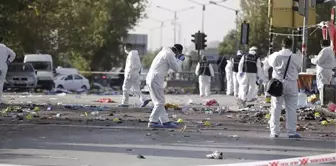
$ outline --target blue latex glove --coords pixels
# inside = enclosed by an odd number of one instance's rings
[[[242,77],[243,77],[244,73],[239,73],[239,76]]]
[[[178,59],[182,61],[186,60],[185,59],[185,56],[182,54],[181,54],[177,56],[177,60]]]

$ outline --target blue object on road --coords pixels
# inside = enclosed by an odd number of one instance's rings
[[[293,135],[289,135],[289,138],[302,138],[300,134],[297,133]]]
[[[140,106],[141,107],[146,107],[150,101],[153,101],[150,99],[148,99],[144,101]]]
[[[164,126],[160,123],[149,122],[148,125],[148,127],[153,128],[164,128]]]
[[[178,125],[176,123],[170,122],[165,123],[161,124],[165,127],[163,128],[178,128]]]

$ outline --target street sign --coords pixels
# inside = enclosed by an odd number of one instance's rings
[[[240,43],[244,45],[247,45],[249,41],[249,34],[250,26],[248,22],[247,24],[245,20],[244,23],[241,24],[241,34]]]

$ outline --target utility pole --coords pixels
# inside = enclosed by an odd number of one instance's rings
[[[193,6],[191,7],[178,10],[172,10],[161,6],[157,6],[157,8],[164,10],[165,10],[174,14],[174,21],[173,19],[174,27],[174,43],[178,42],[176,40],[176,25],[177,17],[177,13],[180,12],[192,9],[194,8]]]
[[[177,15],[177,11],[174,11],[174,43],[178,42],[176,40],[176,27]]]
[[[300,71],[305,72],[306,72],[306,62],[307,52],[308,36],[308,29],[307,29],[309,13],[309,1],[307,0],[304,1],[304,7],[305,5],[304,10],[305,11],[304,14],[303,28],[302,32],[303,30],[302,43],[303,41],[302,46],[302,62],[303,60],[302,66],[302,70]]]

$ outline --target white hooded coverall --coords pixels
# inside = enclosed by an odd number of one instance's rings
[[[134,94],[138,97],[142,103],[145,101],[144,97],[141,92],[140,89],[140,79],[141,63],[138,52],[139,51],[133,50],[129,52],[126,61],[124,78],[123,89],[123,93],[122,104],[129,104],[129,92],[132,90]]]
[[[246,55],[242,57],[239,63],[238,71],[238,76],[240,80],[239,83],[240,83],[239,88],[239,94],[238,96],[241,100],[246,101],[250,101],[256,97],[254,94],[255,94],[257,77],[259,74],[259,76],[262,75],[261,72],[261,65],[260,58],[257,59],[256,64],[257,69],[257,73],[252,73],[244,72],[243,69],[245,62]],[[249,54],[257,56],[255,51],[249,51]],[[243,73],[242,78],[239,74],[240,74]]]
[[[3,92],[4,81],[5,83],[6,79],[6,76],[8,68],[8,66],[7,61],[12,62],[13,62],[16,56],[16,55],[13,50],[12,50],[5,45],[0,43],[0,68],[1,72],[0,79],[0,100]]]
[[[154,107],[150,116],[149,121],[150,122],[156,123],[160,121],[162,122],[160,123],[165,123],[169,122],[169,119],[164,106],[165,105],[164,88],[164,81],[169,69],[171,69],[176,72],[180,72],[181,70],[182,61],[178,60],[175,56],[175,55],[170,48],[164,47],[163,47],[161,51],[157,54],[152,63],[146,78],[146,82],[149,88],[150,95],[153,103]]]
[[[239,97],[239,86],[240,86],[238,81],[239,77],[238,71],[234,71],[233,69],[233,79],[234,91],[234,95],[235,97]],[[233,58],[231,62],[232,62],[233,66],[235,65],[234,63],[235,59],[239,56],[242,56],[243,53],[239,50],[238,52],[237,50],[237,56]],[[238,64],[239,67],[239,62],[241,61],[237,62]]]
[[[294,54],[288,49],[283,48],[280,52],[275,52],[269,56],[268,61],[269,65],[274,68],[273,69],[272,77],[282,81],[283,83],[283,96],[279,97],[272,97],[271,102],[271,117],[269,122],[271,135],[280,135],[280,118],[283,102],[285,103],[286,117],[286,123],[287,133],[290,135],[296,135],[297,119],[297,115],[296,111],[298,106],[298,86],[297,82],[299,74],[302,64],[302,57],[298,55]],[[286,78],[283,80],[285,70],[290,54],[291,58],[287,73]]]
[[[225,68],[226,75],[227,85],[226,95],[232,95],[234,93],[234,89],[233,74],[233,64],[231,60],[227,60],[227,64]]]
[[[324,47],[320,52],[317,57],[312,59],[311,62],[316,65],[316,72],[317,86],[320,93],[320,94],[323,93],[323,85],[332,83],[331,82],[333,73],[332,69],[335,68],[336,64],[335,55],[333,50],[332,47]]]
[[[262,60],[263,65],[262,70],[264,77],[263,85],[265,89],[266,87],[266,85],[269,80],[269,70],[271,67],[268,62],[268,58],[267,56],[264,60],[263,62]],[[269,96],[269,95],[265,90],[265,96]]]
[[[209,67],[208,65],[210,72],[210,74],[211,76],[206,75],[202,73],[199,73],[200,67],[200,63],[198,63],[196,67],[195,74],[200,77],[198,77],[199,81],[199,88],[200,96],[209,96],[210,94],[211,81],[211,77],[214,77],[214,71],[211,64],[209,64]]]

